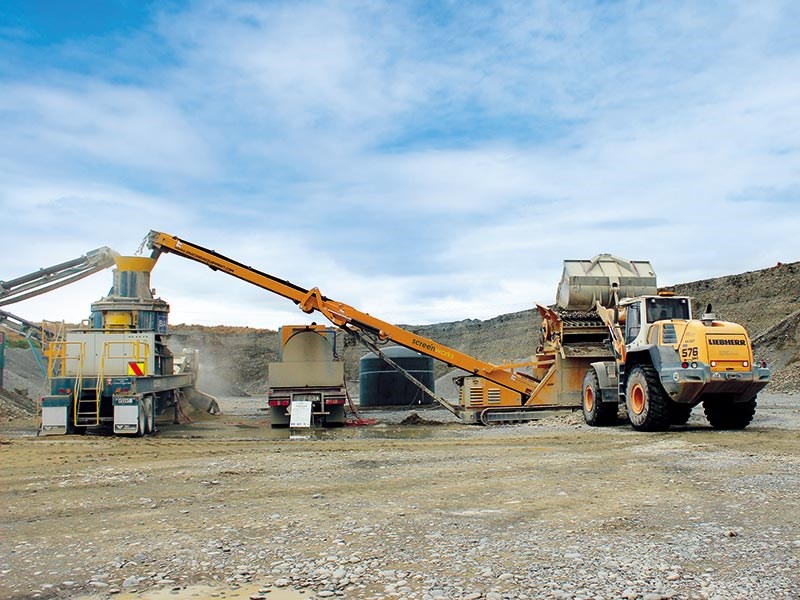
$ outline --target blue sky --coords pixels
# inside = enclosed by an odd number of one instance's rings
[[[2,213],[0,279],[8,279],[104,245],[132,254],[150,228],[173,233],[394,322],[419,323],[489,317],[553,301],[563,259],[589,258],[601,251],[652,262],[663,285],[800,261],[800,4],[794,2],[656,3],[626,2],[150,2],[127,0],[68,2],[30,0],[0,4],[0,209]],[[166,255],[154,271],[152,284],[172,306],[172,322],[274,326],[308,320],[288,302],[179,258]],[[110,272],[12,308],[23,317],[79,320],[109,288]]]

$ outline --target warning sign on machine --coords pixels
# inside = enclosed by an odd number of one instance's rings
[[[128,375],[135,376],[144,376],[145,372],[145,362],[128,362]]]

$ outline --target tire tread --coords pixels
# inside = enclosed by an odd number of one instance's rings
[[[618,407],[616,403],[605,403],[601,401],[601,391],[598,378],[593,368],[590,368],[584,378],[582,389],[582,410],[585,422],[589,425],[598,427],[612,425],[616,422]],[[589,384],[593,386],[595,394],[594,410],[590,412],[586,408],[583,402],[584,392]]]
[[[668,429],[670,425],[670,399],[661,385],[657,371],[649,364],[640,364],[632,369],[629,379],[638,371],[642,371],[647,387],[647,415],[641,423],[635,423],[634,418],[630,418],[631,426],[635,429],[641,431],[662,431]]]
[[[703,401],[704,411],[707,419],[712,426],[717,429],[724,429],[733,430],[746,428],[752,421],[754,417],[757,405],[757,398],[756,397],[744,402],[736,402],[717,399]]]

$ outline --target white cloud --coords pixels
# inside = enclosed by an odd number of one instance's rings
[[[791,192],[800,188],[800,82],[800,53],[790,37],[793,7],[784,4],[707,6],[692,4],[587,6],[556,2],[442,7],[442,16],[388,3],[341,4],[333,2],[275,4],[204,2],[160,16],[154,30],[171,61],[152,71],[153,61],[131,65],[132,48],[124,50],[126,83],[113,79],[113,52],[95,75],[54,70],[50,79],[2,81],[0,170],[7,184],[0,192],[6,231],[2,247],[25,247],[33,232],[38,241],[24,257],[0,252],[0,276],[9,277],[107,244],[131,252],[150,228],[167,231],[304,286],[319,286],[327,295],[394,322],[417,323],[494,315],[552,301],[564,258],[588,258],[601,251],[651,261],[665,284],[757,268],[798,259],[799,200]],[[152,282],[173,306],[173,320],[275,326],[305,317],[288,302],[179,258],[163,257]],[[80,301],[82,315],[94,295]]]
[[[176,98],[159,92],[132,86],[85,80],[81,77],[68,77],[68,84],[35,85],[22,83],[0,85],[0,109],[12,116],[4,119],[5,141],[2,145],[6,150],[24,158],[29,165],[38,167],[40,177],[65,169],[63,163],[79,157],[109,171],[119,168],[171,173],[185,177],[195,177],[213,170],[213,165],[200,135],[188,125],[186,117],[176,103]]]

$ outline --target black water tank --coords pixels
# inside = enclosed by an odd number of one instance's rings
[[[416,386],[393,367],[386,363],[374,353],[369,353],[360,358],[359,397],[360,407],[374,407],[424,405],[433,404],[433,399]],[[388,357],[433,391],[435,383],[433,359],[403,347],[393,346],[380,350]]]

